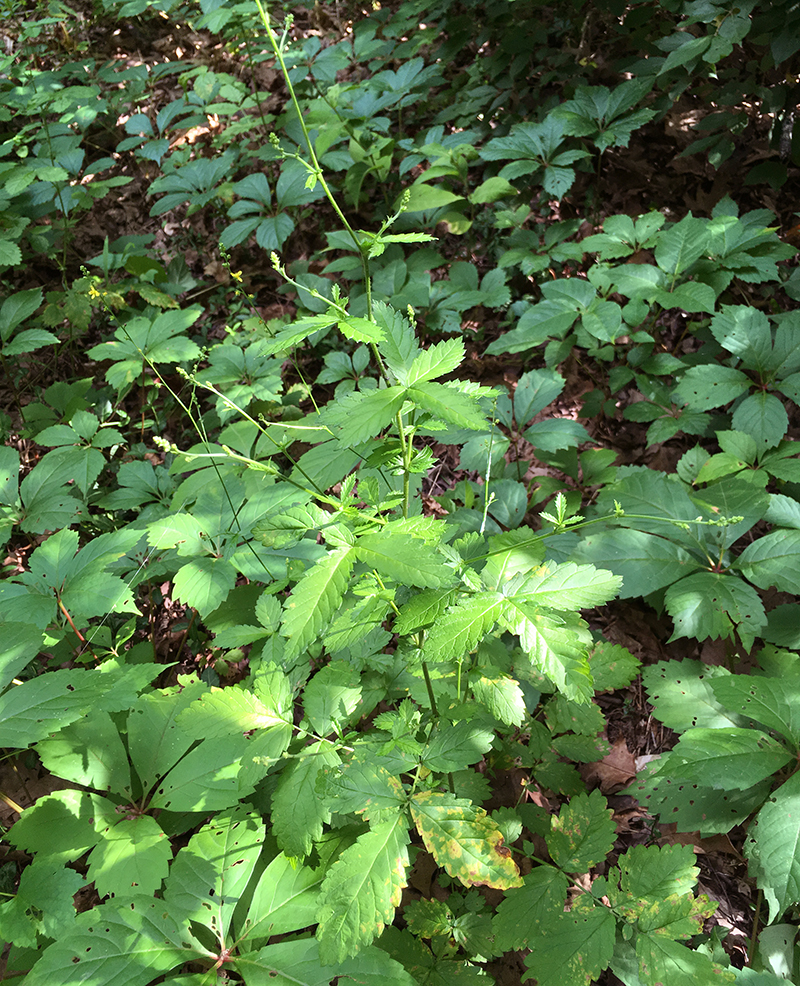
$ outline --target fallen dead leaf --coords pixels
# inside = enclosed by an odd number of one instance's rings
[[[601,761],[584,765],[581,769],[581,774],[585,782],[591,787],[599,787],[603,794],[612,794],[621,790],[634,780],[636,776],[636,764],[634,756],[628,749],[627,744],[624,738],[619,738],[612,746],[611,750]]]

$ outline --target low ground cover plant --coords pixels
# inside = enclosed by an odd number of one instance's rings
[[[791,5],[583,7],[561,15],[521,0],[497,5],[476,28],[476,3],[405,4],[362,12],[336,5],[282,13],[249,3],[108,2],[85,17],[185,29],[180,56],[156,63],[101,61],[60,2],[34,14],[9,6],[16,47],[3,63],[0,145],[0,352],[8,395],[0,460],[0,530],[8,557],[0,589],[0,731],[8,816],[0,909],[6,975],[37,984],[429,983],[513,981],[638,986],[796,981],[797,850],[795,689],[800,536],[795,248],[779,235],[774,212],[720,194],[705,215],[652,208],[600,212],[605,179],[643,128],[656,128],[689,97],[709,108],[684,151],[724,166],[743,105],[760,98],[779,152],[747,180],[791,187],[795,163],[789,61],[796,52]],[[607,709],[637,693],[674,735],[644,771],[601,781],[613,755]],[[727,938],[692,844],[727,833],[743,847],[739,880],[753,890],[745,917]],[[661,661],[618,643],[602,614],[613,599],[643,601],[696,657]],[[89,251],[88,222],[132,184],[181,247],[158,251],[156,233],[121,231]],[[638,426],[642,449],[675,448],[674,462],[631,460],[601,438],[608,424]],[[625,841],[618,792],[623,786],[649,820],[646,835]],[[219,64],[184,56],[193,37],[218,44]],[[47,263],[47,285],[25,280],[32,261]],[[696,660],[708,644],[722,644],[722,664]],[[16,781],[29,770],[46,780],[33,791]],[[496,357],[507,375],[471,372]],[[452,483],[435,485],[448,458]]]

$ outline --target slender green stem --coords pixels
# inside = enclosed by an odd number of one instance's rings
[[[282,45],[278,43],[271,26],[270,18],[260,0],[254,0],[267,33],[268,39],[280,67],[289,92],[293,107],[302,130],[311,162],[310,170],[322,187],[323,191],[357,249],[361,261],[364,278],[367,304],[367,318],[373,319],[370,279],[369,262],[358,235],[349,223],[327,183],[315,152],[312,141],[283,56]]]

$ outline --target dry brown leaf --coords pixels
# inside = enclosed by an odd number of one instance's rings
[[[613,744],[610,752],[600,761],[585,765],[581,769],[582,778],[591,786],[600,788],[602,794],[612,794],[621,790],[634,780],[636,776],[635,758],[628,749],[627,744],[624,738],[620,738]]]

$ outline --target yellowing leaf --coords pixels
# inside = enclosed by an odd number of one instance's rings
[[[451,877],[458,878],[465,886],[484,885],[503,890],[521,886],[523,881],[509,849],[503,845],[503,835],[493,820],[480,808],[450,795],[428,790],[415,796],[410,805],[414,822],[428,850]]]

